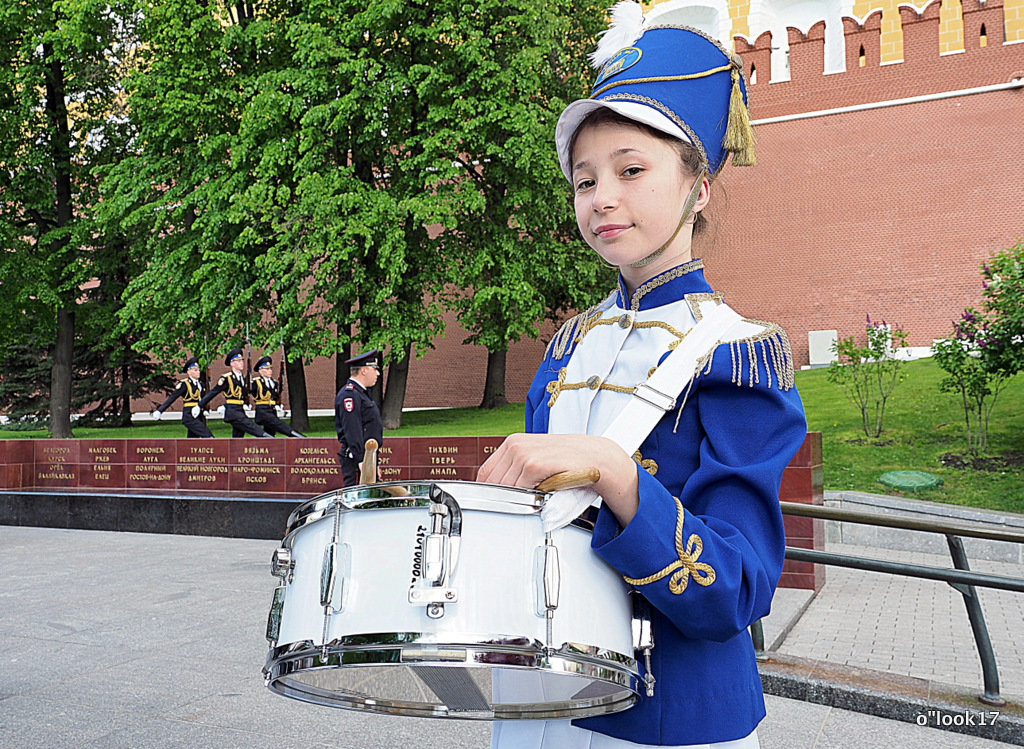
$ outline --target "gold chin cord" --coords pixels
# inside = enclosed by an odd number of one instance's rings
[[[646,266],[658,258],[675,239],[682,227],[690,216],[697,199],[707,171],[702,169],[698,174],[683,206],[680,219],[674,232],[664,244],[653,252],[641,259],[630,264],[630,268],[640,268]]]

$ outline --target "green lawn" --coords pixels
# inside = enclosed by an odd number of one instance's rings
[[[809,430],[822,432],[826,489],[845,489],[895,494],[877,482],[877,477],[886,471],[904,469],[921,470],[936,474],[945,481],[942,487],[916,494],[919,498],[992,509],[1024,512],[1024,466],[1003,465],[996,470],[963,470],[944,466],[939,458],[946,453],[964,454],[966,450],[962,409],[952,395],[939,392],[938,385],[944,374],[931,359],[908,362],[904,367],[905,378],[896,388],[890,399],[882,435],[876,440],[868,440],[861,429],[859,410],[838,387],[827,381],[827,370],[822,369],[798,372],[796,377],[807,415]],[[1024,460],[1024,377],[1018,375],[1000,394],[990,423],[988,457],[1009,457],[1011,462]]]
[[[878,440],[868,440],[860,429],[860,413],[837,386],[828,382],[826,369],[797,372],[796,380],[807,411],[809,429],[822,432],[826,489],[844,489],[895,494],[876,480],[885,471],[903,469],[924,470],[943,477],[944,486],[916,494],[919,498],[992,509],[1024,512],[1024,430],[1024,376],[1019,376],[1003,390],[993,414],[986,457],[996,470],[968,470],[943,465],[939,458],[947,453],[965,454],[963,416],[956,399],[937,390],[943,374],[930,359],[906,363],[903,380],[890,399],[883,433]],[[522,430],[524,404],[512,404],[492,411],[467,408],[406,412],[401,429],[387,432],[386,436],[475,435],[503,435]],[[183,428],[175,419],[121,429],[83,428],[74,430],[77,438],[132,438],[183,437]],[[332,417],[313,417],[308,436],[334,437]],[[19,432],[0,429],[0,438],[46,437],[45,432]],[[210,420],[211,429],[216,437],[230,437],[230,428],[218,420]],[[1008,464],[1000,464],[1000,458],[1009,458]]]

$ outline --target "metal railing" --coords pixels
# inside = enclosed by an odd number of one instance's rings
[[[786,560],[801,561],[942,581],[946,582],[963,596],[982,666],[984,691],[978,700],[989,705],[1005,705],[999,693],[999,677],[994,653],[977,592],[976,586],[1020,592],[1024,592],[1024,579],[995,574],[971,571],[961,537],[968,537],[1024,544],[1024,531],[994,529],[977,523],[931,520],[781,501],[783,515],[806,517],[943,534],[946,538],[953,564],[953,569],[875,559],[787,546],[785,552]],[[764,655],[764,637],[761,622],[757,621],[750,628],[758,658]]]

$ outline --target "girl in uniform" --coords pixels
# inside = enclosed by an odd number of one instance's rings
[[[701,355],[692,379],[680,381],[679,396],[662,406],[664,413],[633,455],[624,451],[610,427],[635,398],[633,394],[707,314],[724,301],[705,281],[702,260],[694,258],[692,240],[704,230],[703,210],[712,198],[712,182],[731,152],[734,165],[754,163],[741,61],[698,30],[660,24],[653,12],[645,20],[635,3],[620,3],[594,57],[600,69],[591,98],[570,103],[559,118],[555,140],[563,172],[572,186],[579,231],[599,257],[619,268],[618,287],[600,304],[568,321],[553,339],[529,391],[526,407],[527,434],[510,436],[480,469],[479,481],[531,488],[558,471],[596,466],[601,474],[593,488],[602,500],[591,548],[650,603],[654,647],[640,671],[653,689],[625,712],[580,720],[496,722],[491,745],[500,749],[606,749],[641,746],[757,748],[756,726],[766,713],[748,626],[768,613],[783,562],[785,540],[778,495],[783,470],[803,442],[806,428],[786,333],[772,323],[739,318]]]

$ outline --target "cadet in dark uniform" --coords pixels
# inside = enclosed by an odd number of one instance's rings
[[[272,359],[268,356],[262,356],[256,363],[254,369],[258,375],[251,380],[250,391],[253,396],[255,405],[255,423],[260,426],[271,436],[281,434],[287,437],[305,437],[301,433],[297,432],[279,418],[279,413],[283,416],[283,410],[278,404],[280,400],[280,391],[279,384],[272,378]]]
[[[364,457],[366,441],[372,438],[380,445],[382,441],[383,427],[379,408],[366,391],[378,381],[380,374],[379,352],[375,349],[346,361],[350,368],[350,377],[346,384],[338,393],[335,400],[335,424],[340,446],[339,458],[346,487],[359,484],[359,465]]]
[[[246,399],[245,362],[241,348],[236,348],[231,350],[225,359],[225,364],[231,367],[231,371],[222,375],[217,384],[199,402],[197,409],[202,409],[219,393],[225,393],[225,410],[224,421],[232,425],[232,437],[243,437],[247,433],[259,437],[269,437],[267,433],[247,417],[243,408]]]
[[[213,436],[205,422],[205,418],[201,410],[197,415],[193,415],[193,410],[198,404],[205,388],[200,378],[200,369],[197,357],[191,357],[185,363],[182,370],[187,376],[170,395],[152,414],[153,420],[159,420],[166,409],[179,397],[183,399],[182,422],[187,431],[187,438],[212,438]]]

